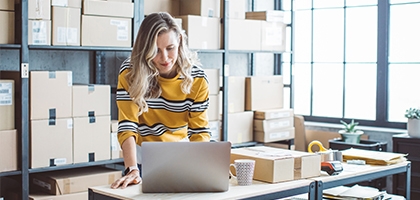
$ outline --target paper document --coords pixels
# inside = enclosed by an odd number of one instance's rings
[[[343,157],[343,161],[352,160],[365,160],[366,164],[373,165],[387,165],[394,164],[406,161],[406,154],[387,152],[368,150],[356,149],[353,148],[345,150],[342,151]]]
[[[386,191],[379,191],[378,189],[371,187],[355,185],[351,187],[344,186],[340,186],[333,188],[324,190],[322,195],[326,198],[336,199],[357,200],[382,200],[386,193]]]

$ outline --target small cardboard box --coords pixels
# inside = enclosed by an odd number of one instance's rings
[[[280,130],[288,128],[292,128],[294,125],[294,118],[292,117],[288,117],[286,118],[272,119],[266,120],[254,119],[254,131],[270,132],[278,130]]]
[[[109,115],[111,114],[110,109],[110,94],[111,92],[110,85],[106,85],[92,84],[90,85],[73,85],[72,87],[73,95],[72,93],[73,99],[73,105],[72,116],[75,117],[102,116]]]
[[[254,113],[254,118],[257,119],[261,119],[263,120],[283,118],[289,117],[293,117],[294,115],[294,110],[292,109],[268,109],[266,110],[255,110]]]
[[[261,50],[264,51],[269,51],[284,52],[286,49],[286,24],[282,22],[272,22],[262,21],[261,24]]]
[[[86,192],[90,186],[91,187],[98,186],[110,184],[122,176],[122,172],[118,170],[111,169],[102,167],[88,167],[84,168],[79,168],[66,170],[46,172],[41,173],[31,174],[30,179],[31,184],[37,189],[38,189],[49,194],[58,195],[71,194],[81,192]]]
[[[124,2],[111,1],[93,0],[84,0],[83,3],[83,15],[92,15],[99,16],[114,17],[129,18],[133,18],[134,14],[134,3]]]
[[[61,7],[53,6],[52,9],[52,45],[61,45],[76,46],[80,46],[80,26],[81,28],[80,19],[81,19],[80,8]]]
[[[283,103],[284,99],[283,90],[284,87],[283,82],[283,77],[280,75],[274,75],[272,76],[256,76],[246,77],[246,84],[245,82],[246,91],[245,110],[252,111],[256,110],[273,109],[278,109],[283,108]]]
[[[1,131],[0,132],[0,156],[1,160],[0,165],[0,172],[11,171],[17,170],[18,166],[18,158],[17,154],[18,150],[17,135],[17,131],[15,130],[3,130]]]
[[[13,11],[15,10],[15,1],[13,0],[1,0],[0,3],[0,10]]]
[[[267,132],[261,131],[256,131],[254,130],[253,136],[255,141],[260,142],[266,143],[267,142],[272,142],[284,140],[294,139],[295,135],[295,128],[293,127],[289,128],[286,128],[277,130],[265,131]]]
[[[145,1],[144,2],[144,14],[147,15],[148,15],[155,12],[167,12],[173,16],[178,16],[179,14],[179,0],[155,0],[151,1],[147,0]],[[130,1],[132,0],[128,0]]]
[[[252,159],[256,161],[255,166],[253,179],[270,183],[274,183],[293,180],[294,178],[294,158],[289,155],[284,153],[278,154],[278,149],[274,148],[259,146],[261,147],[252,147],[233,149],[231,151],[231,155],[230,162],[233,163],[235,159]]]
[[[35,19],[50,20],[51,18],[51,1],[49,0],[28,0],[28,19]]]
[[[211,49],[216,50],[220,49],[220,45],[221,37],[220,33],[221,27],[220,18],[215,18],[207,17],[192,15],[185,15],[176,17],[182,19],[182,27],[185,31],[188,37],[188,44],[189,48],[194,49]]]
[[[180,0],[179,13],[181,15],[196,15],[200,16],[209,17],[220,18],[220,1],[216,0]]]
[[[227,14],[227,17],[231,19],[245,19],[245,15],[247,8],[247,0],[229,0],[229,9],[226,14]],[[224,0],[220,0],[221,8],[220,12],[223,19],[224,5]]]
[[[15,129],[15,85],[14,80],[4,80],[0,79],[0,131],[5,130],[10,130]]]
[[[269,10],[267,11],[260,11],[246,12],[246,19],[263,20],[263,21],[272,22],[283,22],[284,20],[284,11],[278,10]]]
[[[258,51],[261,50],[261,31],[262,21],[257,20],[235,19],[228,19],[229,27],[229,32],[227,37],[229,38],[228,42],[229,50],[250,50],[250,51],[254,50]],[[221,40],[221,44],[223,45],[224,40]],[[223,27],[220,29],[223,31]]]
[[[0,9],[0,30],[2,30],[0,33],[0,44],[14,44],[15,42],[15,12],[9,11],[1,11]]]
[[[249,142],[253,141],[253,133],[252,128],[253,116],[253,112],[249,111],[244,111],[246,112],[228,113],[228,136],[227,140],[231,142],[233,144]]]
[[[51,45],[51,20],[43,20],[45,19],[39,20],[32,20],[31,18],[28,22],[28,44],[31,45]]]

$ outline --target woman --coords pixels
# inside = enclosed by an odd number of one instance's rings
[[[117,94],[117,104],[119,111],[118,139],[122,147],[126,174],[112,184],[110,188],[124,188],[131,184],[141,183],[140,172],[137,166],[137,155],[136,146],[145,141],[161,141],[168,142],[185,140],[194,141],[210,141],[207,113],[209,92],[207,78],[204,71],[200,68],[196,53],[192,53],[187,47],[185,34],[170,15],[162,12],[148,15],[142,22],[132,51],[131,57],[123,62],[118,79]]]

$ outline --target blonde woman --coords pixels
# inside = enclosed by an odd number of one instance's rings
[[[141,173],[137,164],[137,145],[141,146],[142,141],[160,141],[169,142],[185,140],[194,141],[210,141],[210,134],[208,126],[207,110],[209,101],[209,93],[207,77],[204,72],[199,66],[196,53],[191,52],[187,47],[185,34],[168,13],[161,12],[148,15],[141,24],[130,58],[124,61],[119,72],[117,91],[117,104],[119,112],[118,139],[123,150],[124,164],[126,168],[125,175],[111,185],[111,188],[125,188],[131,184],[137,184],[141,182]]]

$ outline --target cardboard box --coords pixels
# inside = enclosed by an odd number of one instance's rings
[[[215,50],[220,49],[220,40],[221,42],[220,27],[221,27],[220,18],[214,18],[198,16],[190,15],[186,15],[182,16],[176,16],[182,19],[182,27],[185,31],[188,37],[188,41],[187,41],[189,48],[194,49],[213,49]]]
[[[71,164],[73,163],[72,153],[73,149],[72,145],[73,143],[73,122],[71,118],[62,118],[64,119],[48,120],[31,120],[30,141],[30,167],[33,168],[49,167],[58,165]]]
[[[1,31],[0,32],[0,44],[14,44],[15,42],[15,12],[9,11],[0,11],[0,30],[3,30]]]
[[[282,52],[286,50],[286,24],[282,22],[272,22],[262,21],[261,24],[261,50],[264,51],[275,51]]]
[[[83,9],[82,14],[85,15],[105,16],[108,17],[131,18],[133,18],[134,14],[134,3],[112,1],[92,0],[84,0],[83,3]]]
[[[122,150],[119,143],[117,135],[118,133],[118,120],[111,120],[111,142],[110,140],[111,146],[111,159],[114,159],[123,158]]]
[[[15,130],[1,130],[0,133],[0,156],[1,160],[0,165],[0,172],[13,171],[18,170],[18,155],[17,131]]]
[[[255,141],[260,142],[266,143],[271,142],[286,140],[294,139],[295,135],[295,131],[294,127],[290,127],[292,128],[287,128],[276,130],[272,130],[264,132],[265,131],[255,131],[254,129],[254,135],[253,133],[254,139]]]
[[[211,95],[215,95],[219,94],[220,90],[220,69],[203,69],[206,75],[209,82],[209,94]]]
[[[13,0],[1,0],[0,3],[0,10],[3,11],[13,11],[15,10],[14,6],[15,8],[15,1]]]
[[[121,171],[103,167],[88,167],[84,168],[79,168],[64,170],[39,173],[31,174],[30,179],[31,184],[36,188],[40,190],[49,194],[57,195],[61,195],[77,193],[82,192],[87,192],[88,188],[91,187],[105,185],[113,183],[116,180],[121,177],[122,173]]]
[[[218,111],[220,111],[219,107],[221,106],[219,103],[219,95],[209,95],[209,106],[207,110],[208,120],[219,120],[221,117],[221,113]]]
[[[150,13],[161,12],[167,12],[173,16],[178,16],[179,14],[180,3],[179,0],[155,0],[151,1],[147,0],[145,1],[144,2],[144,13],[145,15],[149,15]]]
[[[209,121],[209,126],[211,134],[211,140],[220,141],[222,140],[221,135],[221,122],[217,120],[215,121]]]
[[[262,21],[254,20],[233,19],[229,19],[229,33],[227,37],[229,38],[229,50],[240,50],[257,51],[261,50],[261,32]],[[223,40],[221,42],[223,45]]]
[[[231,113],[240,112],[244,112],[245,110],[245,77],[243,76],[229,76],[228,79],[228,92],[229,90],[228,97],[228,112]]]
[[[51,20],[31,20],[31,18],[28,22],[28,44],[31,45],[51,45]]]
[[[131,19],[127,18],[103,17],[94,16],[82,15],[82,23],[81,46],[94,46],[117,47],[131,47],[132,43],[132,24]]]
[[[275,148],[264,147],[260,146],[261,147],[251,147],[232,149],[231,152],[230,162],[233,163],[235,159],[250,159],[255,160],[254,179],[257,180],[272,183],[282,182],[287,181],[294,180],[294,158],[288,154],[282,153],[278,154]]]
[[[268,10],[266,11],[260,11],[246,12],[246,19],[261,20],[271,22],[284,22],[284,11],[278,10]]]
[[[70,118],[72,115],[72,71],[30,71],[30,119],[33,120],[51,119],[60,118]]]
[[[69,7],[74,8],[81,8],[82,4],[81,5],[82,0],[51,0],[51,6]]]
[[[51,19],[51,0],[28,0],[28,19],[49,20]]]
[[[244,111],[246,112],[228,113],[228,133],[227,131],[228,136],[227,141],[229,141],[233,144],[235,144],[249,142],[253,141],[253,112],[251,111]]]
[[[1,80],[0,78],[0,131],[5,130],[10,130],[15,129],[15,85],[13,80]]]
[[[288,117],[286,118],[272,119],[266,120],[254,119],[254,131],[270,132],[287,128],[290,128],[294,126],[294,118],[292,117]]]
[[[76,46],[80,46],[80,18],[81,20],[80,8],[61,7],[53,6],[52,9],[52,45],[61,45]]]
[[[254,76],[246,78],[246,86],[245,84],[246,89],[245,96],[246,94],[245,106],[245,110],[251,111],[255,110],[274,109],[279,109],[283,108],[283,103],[284,99],[283,92],[283,77],[279,75],[272,76]]]
[[[220,1],[218,0],[180,0],[179,14],[182,15],[196,15],[200,16],[207,17],[221,18],[220,11]]]
[[[231,19],[245,19],[245,13],[247,9],[247,4],[246,0],[229,0],[229,8],[226,14],[227,14],[227,17]],[[224,8],[224,1],[226,0],[220,0],[221,8],[220,12],[222,17],[220,18],[223,18]]]
[[[101,85],[97,84],[95,85],[73,85],[72,88],[73,104],[72,116],[75,117],[101,116],[111,115],[110,108],[110,94],[111,92],[110,85]]]
[[[30,200],[77,200],[88,199],[89,195],[88,196],[88,192],[78,192],[80,193],[76,193],[61,195],[48,195],[41,193],[30,194],[29,197]]]
[[[257,119],[275,119],[282,118],[293,117],[294,115],[294,110],[289,108],[290,109],[285,108],[283,109],[275,109],[259,110],[255,110],[254,113],[254,118]]]
[[[109,126],[111,122],[110,115],[106,116],[82,117],[73,118],[74,123],[73,134],[73,162],[76,163],[92,162],[94,161],[109,160],[111,157],[110,153],[110,149],[111,143],[109,135],[110,131]]]

